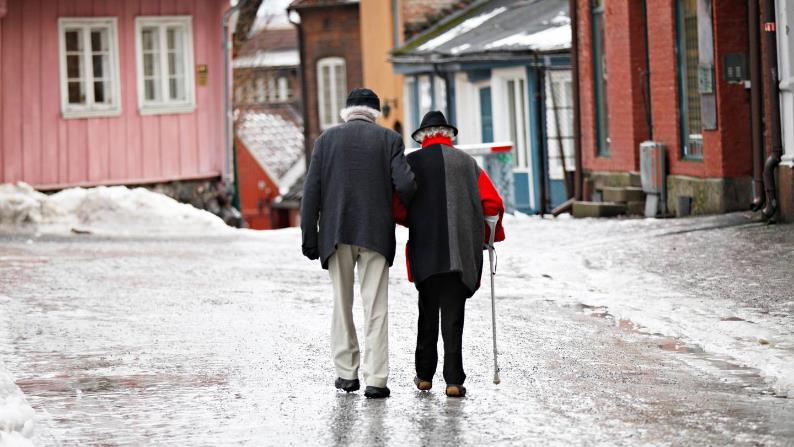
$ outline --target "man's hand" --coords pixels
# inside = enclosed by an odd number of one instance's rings
[[[309,247],[303,246],[302,249],[303,255],[307,257],[307,258],[311,260],[315,260],[319,259],[319,251],[317,247],[315,246]]]

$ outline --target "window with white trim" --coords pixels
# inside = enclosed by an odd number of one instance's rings
[[[321,58],[317,63],[317,80],[318,88],[317,92],[318,98],[318,112],[320,124],[320,128],[324,130],[334,125],[341,123],[340,110],[345,107],[347,88],[345,59],[337,57]]]
[[[136,35],[139,109],[142,114],[154,114],[192,112],[195,108],[193,61],[192,21],[190,16],[148,16],[135,18]]]
[[[121,103],[119,81],[117,24],[116,18],[59,18],[61,101],[61,111],[65,118],[113,116],[121,113]]]

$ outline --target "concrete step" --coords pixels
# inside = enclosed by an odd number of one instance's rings
[[[592,202],[578,201],[573,203],[572,216],[581,218],[586,217],[612,217],[624,214],[626,213],[626,205],[621,203],[609,202]]]
[[[645,194],[642,190],[642,188],[634,187],[604,187],[601,189],[602,193],[602,197],[605,202],[618,202],[625,203],[635,201],[645,201]]]
[[[626,203],[627,210],[627,214],[635,216],[644,216],[645,212],[645,200],[641,201],[630,201]]]

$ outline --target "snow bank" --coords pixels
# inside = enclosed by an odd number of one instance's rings
[[[0,447],[25,447],[34,445],[31,440],[34,432],[34,420],[35,412],[26,401],[23,395],[10,376],[4,369],[4,365],[0,361]]]
[[[122,186],[67,189],[49,196],[36,191],[25,183],[0,185],[0,232],[30,232],[50,234],[88,233],[107,235],[149,235],[222,233],[233,230],[218,217],[213,214],[179,202],[167,196],[142,188],[129,188]]]

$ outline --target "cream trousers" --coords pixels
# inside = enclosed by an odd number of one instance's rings
[[[358,267],[360,290],[363,305],[365,326],[364,380],[367,386],[386,387],[388,375],[388,276],[389,266],[384,256],[369,249],[351,245],[339,244],[335,252],[329,260],[328,269],[333,284],[334,300],[331,334],[332,355],[338,376],[344,379],[357,379],[360,362],[360,352],[352,311],[354,295],[354,267]]]

